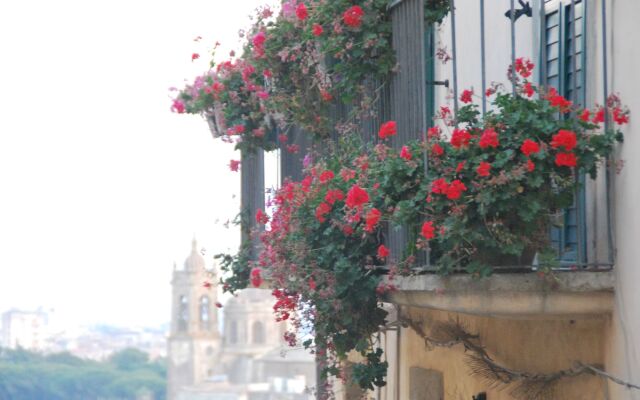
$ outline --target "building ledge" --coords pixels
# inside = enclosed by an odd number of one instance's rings
[[[465,274],[445,276],[431,274],[407,277],[396,277],[392,283],[399,289],[389,293],[388,300],[394,304],[456,312],[475,315],[510,318],[577,318],[598,316],[612,312],[614,300],[614,286],[615,280],[613,271],[601,272],[554,272],[555,278],[541,278],[535,273],[497,273],[487,278],[478,279]]]

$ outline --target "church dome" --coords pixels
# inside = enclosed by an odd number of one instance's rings
[[[185,259],[184,266],[185,271],[198,271],[203,270],[206,268],[204,259],[198,251],[197,248],[197,242],[195,237],[192,242],[192,247],[191,254]]]

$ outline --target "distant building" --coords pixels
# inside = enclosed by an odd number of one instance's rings
[[[197,252],[197,244],[194,239],[191,253],[184,263],[184,269],[174,269],[172,283],[172,313],[170,333],[168,344],[168,400],[269,400],[273,399],[306,400],[312,398],[305,390],[314,385],[315,371],[314,358],[303,350],[289,350],[283,340],[284,324],[275,322],[272,313],[272,298],[267,290],[247,289],[228,302],[224,308],[224,335],[220,334],[216,304],[218,300],[214,272],[206,270],[204,258]],[[210,289],[204,286],[204,282],[212,282]]]
[[[48,317],[47,313],[41,310],[33,311],[25,311],[14,309],[2,313],[2,334],[0,344],[2,347],[6,347],[14,349],[19,347],[30,350],[37,351],[41,351],[45,349],[46,344],[48,337]]]

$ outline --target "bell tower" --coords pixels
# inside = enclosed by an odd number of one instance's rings
[[[194,237],[190,254],[186,259],[181,270],[174,265],[172,281],[172,307],[170,333],[168,340],[168,400],[174,400],[178,391],[183,387],[198,385],[214,375],[218,370],[221,345],[216,305],[217,299],[217,293],[215,272],[207,270],[204,259],[197,250],[197,243]],[[211,282],[210,286],[204,282]]]

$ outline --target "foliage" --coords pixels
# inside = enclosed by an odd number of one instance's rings
[[[140,392],[144,390],[150,391],[156,400],[166,399],[166,367],[163,360],[148,361],[145,354],[133,349],[127,349],[113,355],[109,362],[99,362],[78,358],[68,353],[59,353],[48,355],[30,352],[22,349],[14,350],[0,348],[0,399],[23,400],[41,399],[54,400],[135,400]]]
[[[521,80],[515,94],[491,91],[492,108],[482,119],[470,90],[462,93],[461,100],[466,103],[455,117],[445,106],[440,112],[441,126],[430,128],[426,140],[408,143],[399,150],[387,145],[388,139],[396,134],[396,123],[391,120],[380,127],[378,144],[362,144],[356,136],[346,136],[313,158],[318,161],[308,166],[301,182],[286,182],[274,197],[276,210],[270,219],[261,209],[255,219],[267,228],[259,234],[262,244],[258,259],[241,266],[242,280],[235,273],[224,279],[226,290],[239,290],[249,281],[259,287],[263,275],[268,276],[274,289],[276,319],[291,321],[292,330],[286,338],[295,345],[295,332],[310,326],[315,329],[315,338],[302,344],[327,354],[325,373],[340,376],[340,364],[352,350],[360,353],[364,361],[354,367],[353,377],[361,387],[368,389],[385,384],[386,365],[371,338],[385,323],[386,311],[380,306],[386,292],[393,289],[393,277],[397,274],[411,274],[424,250],[428,250],[431,264],[444,274],[463,268],[478,277],[490,275],[492,265],[515,265],[530,262],[537,251],[542,259],[549,259],[548,222],[551,212],[572,205],[578,175],[584,172],[594,176],[598,165],[611,154],[615,141],[623,139],[616,129],[599,132],[600,125],[608,115],[617,124],[627,123],[628,113],[613,96],[604,109],[580,110],[553,90],[533,86],[526,78],[531,75],[532,63],[519,58]],[[411,240],[401,254],[391,254],[387,228],[405,227]],[[452,129],[446,136],[442,129]]]
[[[288,0],[282,3],[281,11],[275,16],[268,7],[258,10],[254,24],[243,34],[247,40],[242,56],[218,65],[179,92],[172,106],[173,111],[202,114],[208,119],[215,135],[235,143],[237,148],[253,151],[257,148],[272,149],[276,147],[275,129],[285,131],[294,124],[317,137],[325,138],[333,131],[335,122],[327,118],[329,107],[337,101],[352,106],[351,119],[368,110],[372,94],[365,86],[369,81],[381,84],[387,80],[396,65],[391,43],[391,24],[388,8],[389,0],[369,0],[355,2],[351,0],[312,0],[308,1]],[[449,11],[449,2],[444,0],[430,0],[425,2],[425,16],[427,23],[440,22]],[[286,147],[290,152],[298,149],[291,145]],[[286,140],[286,135],[281,135],[282,140]]]

